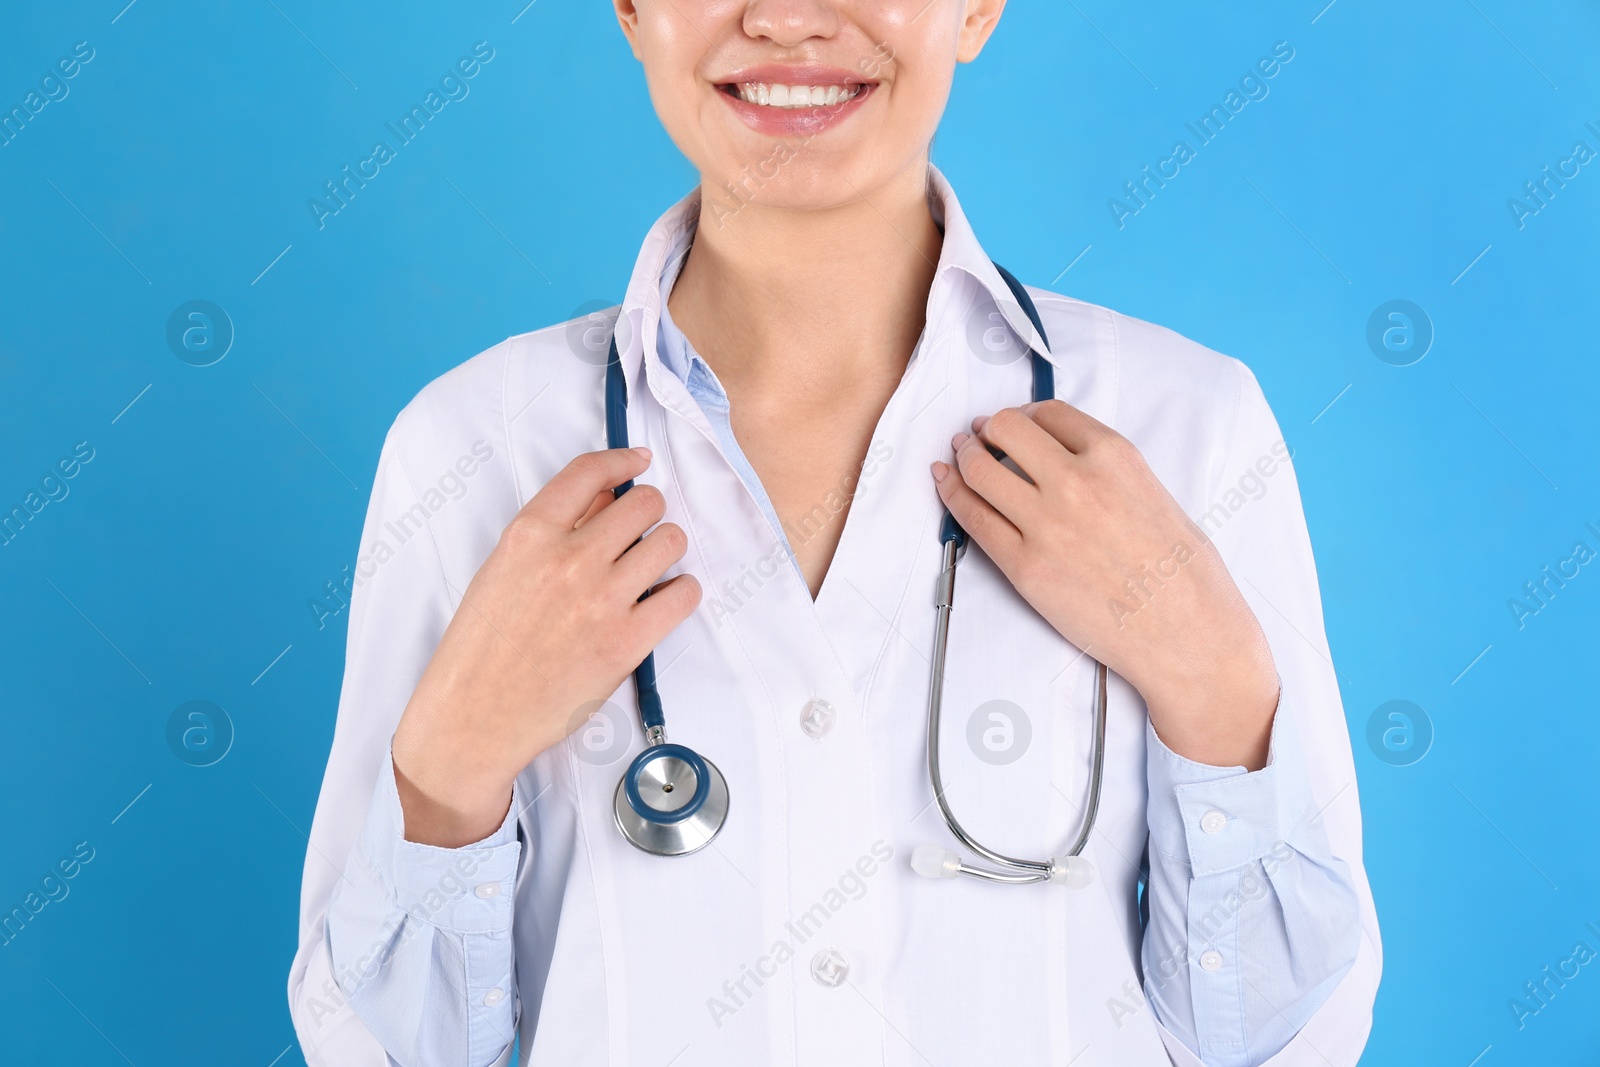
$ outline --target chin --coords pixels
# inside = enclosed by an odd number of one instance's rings
[[[818,152],[815,147],[775,141],[767,153],[748,160],[735,161],[710,170],[702,170],[703,211],[720,219],[749,208],[791,211],[823,211],[873,198],[873,193],[905,169],[915,158],[892,170],[885,167],[882,152]]]

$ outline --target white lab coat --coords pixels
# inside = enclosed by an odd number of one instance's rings
[[[1365,1040],[1382,957],[1364,868],[1353,764],[1294,473],[1275,422],[1249,370],[1168,330],[1037,289],[1059,396],[1126,434],[1186,511],[1210,532],[1267,633],[1284,686],[1277,730],[1295,735],[1280,811],[1258,819],[1222,850],[1191,822],[1223,801],[1190,784],[1148,798],[1153,737],[1138,693],[1112,676],[1104,796],[1088,855],[1098,876],[1087,889],[922,880],[908,866],[915,845],[951,842],[932,803],[923,760],[940,506],[926,467],[974,417],[1028,398],[1028,362],[1004,334],[1032,334],[936,171],[946,237],[922,340],[882,418],[835,557],[814,603],[758,505],[719,449],[702,410],[655,355],[663,260],[695,219],[693,197],[667,213],[646,240],[620,312],[619,347],[629,382],[631,439],[655,452],[648,474],[691,544],[679,566],[700,578],[706,600],[655,652],[671,735],[719,764],[732,792],[728,823],[711,848],[670,860],[635,852],[612,825],[612,790],[640,740],[630,679],[601,713],[627,740],[611,749],[595,725],[539,756],[522,774],[499,844],[480,849],[459,879],[448,875],[449,852],[402,842],[387,745],[400,715],[470,579],[518,508],[577,453],[603,448],[604,324],[566,323],[509,339],[437,379],[400,414],[385,443],[361,545],[340,711],[306,858],[300,941],[288,988],[301,1048],[315,1067],[384,1067],[387,1058],[362,1014],[391,1036],[396,1063],[483,1064],[509,1052],[509,1019],[517,1018],[530,1064],[1152,1064],[1201,1062],[1164,1028],[1143,992],[1136,873],[1157,809],[1181,823],[1196,869],[1256,861],[1276,833],[1341,873],[1358,905],[1359,950],[1273,1067],[1353,1065]],[[1093,665],[1030,609],[976,545],[963,559],[950,646],[943,744],[948,795],[967,827],[996,849],[1028,857],[1060,852],[1077,826],[1087,780]],[[1032,737],[1022,758],[997,767],[967,743],[971,713],[997,699],[1023,710]],[[1151,855],[1158,920],[1182,927],[1190,858]],[[831,728],[815,738],[802,719],[814,699],[832,706]],[[840,985],[818,981],[812,964],[826,951],[848,968]],[[1261,961],[1223,962],[1237,987]],[[1302,968],[1319,952],[1315,938],[1297,943]],[[1192,958],[1181,969],[1184,982],[1209,981]],[[1293,912],[1295,880],[1272,882]]]

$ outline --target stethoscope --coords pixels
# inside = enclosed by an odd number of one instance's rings
[[[939,734],[947,648],[957,565],[966,548],[967,534],[946,510],[941,526],[942,566],[937,582],[934,654],[928,701],[927,769],[937,805],[948,830],[964,847],[993,866],[968,863],[957,853],[929,843],[916,848],[911,859],[914,871],[929,878],[953,878],[960,873],[991,882],[1018,884],[1048,882],[1081,888],[1092,880],[1092,866],[1081,854],[1092,832],[1101,796],[1105,748],[1107,669],[1097,661],[1096,671],[1089,796],[1076,838],[1067,853],[1045,860],[1017,859],[986,847],[960,824],[946,797],[940,765]],[[688,855],[714,840],[727,819],[729,801],[726,780],[714,764],[686,746],[668,742],[652,651],[632,672],[646,748],[630,762],[616,788],[613,805],[616,824],[625,839],[647,853],[664,856]],[[606,371],[605,407],[608,448],[629,448],[626,384],[614,335]],[[1033,401],[1054,398],[1053,367],[1030,346]],[[1004,268],[994,264],[1046,347],[1049,343],[1035,305],[1021,283]],[[618,498],[634,485],[631,480],[614,488]]]

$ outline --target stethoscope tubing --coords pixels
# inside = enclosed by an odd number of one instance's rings
[[[667,743],[663,705],[658,691],[653,650],[633,671],[640,718],[647,749],[632,762],[619,783],[614,803],[617,824],[626,839],[642,850],[660,855],[681,855],[704,846],[720,831],[727,812],[726,786],[715,767],[692,750]],[[1093,832],[1102,790],[1106,727],[1107,669],[1097,662],[1089,791],[1079,831],[1067,854],[1043,861],[1013,858],[984,845],[962,826],[947,798],[942,777],[939,742],[944,684],[957,564],[966,547],[967,535],[946,509],[941,526],[942,565],[937,587],[934,655],[928,699],[927,770],[937,805],[948,830],[967,849],[1000,869],[969,863],[951,855],[944,872],[965,874],[985,881],[1014,884],[1070,880],[1063,861],[1080,855]],[[682,759],[696,778],[695,798],[679,812],[658,811],[644,801],[637,782],[646,765],[670,754]],[[605,418],[608,448],[629,448],[626,383],[613,333],[605,378]],[[1029,344],[1034,402],[1054,398],[1053,367]],[[1035,305],[1020,282],[1002,267],[994,264],[1046,347],[1048,341]],[[633,486],[632,479],[613,489],[618,499]]]
[[[1064,856],[1043,860],[1029,860],[1008,856],[983,844],[964,828],[949,803],[943,782],[940,755],[942,702],[957,564],[966,547],[967,534],[946,510],[939,534],[942,547],[941,572],[936,591],[936,615],[933,658],[928,699],[927,770],[937,806],[948,830],[966,849],[1002,869],[996,870],[956,859],[955,872],[987,881],[1011,884],[1026,884],[1053,881],[1064,874],[1060,860],[1079,856],[1088,843],[1096,821],[1102,791],[1107,711],[1107,668],[1096,661],[1095,695],[1092,726],[1090,783],[1084,812],[1076,838]],[[1053,366],[1030,346],[1033,402],[1054,399]],[[1049,343],[1035,305],[1020,282],[996,262],[996,267],[1046,347]]]
[[[627,420],[627,390],[615,337],[613,332],[606,369],[605,394],[605,417],[608,449],[629,448]],[[664,711],[657,684],[653,651],[646,655],[633,672],[641,722],[648,743],[652,745],[665,743]],[[634,481],[630,479],[613,489],[614,499],[618,499],[634,486]],[[642,600],[650,595],[648,588],[638,599]]]
[[[933,661],[928,702],[927,771],[943,821],[953,836],[969,851],[1004,869],[994,870],[961,861],[958,872],[991,882],[1022,884],[1050,881],[1056,868],[1056,859],[1040,861],[1011,857],[987,847],[964,828],[949,803],[943,782],[940,755],[941,714],[949,629],[953,607],[955,564],[960,549],[954,540],[944,542],[943,570],[938,595]],[[1107,667],[1096,661],[1095,693],[1092,729],[1090,781],[1084,815],[1076,838],[1065,856],[1080,856],[1094,828],[1102,790],[1107,712]]]

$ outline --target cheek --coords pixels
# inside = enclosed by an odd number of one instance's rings
[[[949,73],[937,68],[913,70],[902,67],[897,82],[891,86],[882,134],[897,145],[918,146],[931,142],[947,102],[951,84]]]
[[[669,135],[691,159],[702,138],[701,129],[713,113],[710,105],[720,105],[699,77],[697,67],[708,51],[708,41],[720,39],[726,32],[707,17],[702,5],[641,4],[637,49],[654,109]]]
[[[921,144],[931,140],[948,101],[959,50],[959,4],[948,0],[918,0],[911,4],[892,3],[890,13],[864,29],[876,48],[867,58],[868,65],[880,67],[889,87],[885,129],[880,131],[898,141]]]

